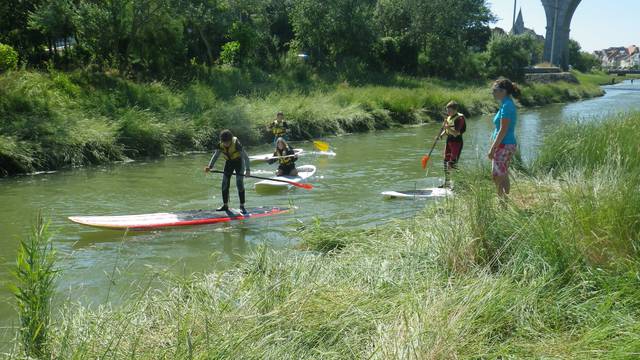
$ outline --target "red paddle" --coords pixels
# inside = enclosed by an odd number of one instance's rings
[[[240,175],[236,174],[236,176],[241,176],[259,179],[274,181],[286,183],[290,184],[297,187],[303,188],[309,190],[313,189],[313,186],[310,184],[296,182],[292,181],[263,177],[250,175],[249,176],[245,175]],[[208,172],[217,173],[221,173],[222,175],[225,171],[215,170],[208,170]]]
[[[422,168],[425,169],[426,169],[427,165],[427,161],[428,162],[433,151],[436,145],[438,140],[440,139],[444,126],[439,130],[439,131],[429,152],[428,155],[424,155],[421,162],[422,164]]]

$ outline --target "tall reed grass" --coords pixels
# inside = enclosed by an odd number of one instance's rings
[[[588,358],[592,359],[635,358],[640,348],[640,294],[638,289],[640,222],[639,170],[632,161],[607,162],[597,149],[611,149],[595,139],[609,139],[612,127],[622,126],[620,133],[634,129],[636,114],[627,120],[611,119],[576,130],[569,125],[549,137],[534,168],[527,175],[516,171],[509,202],[505,204],[497,200],[488,170],[468,169],[459,174],[458,195],[426,207],[415,219],[389,223],[384,227],[360,231],[333,228],[322,223],[310,224],[302,232],[300,249],[276,251],[263,247],[235,269],[213,274],[198,274],[181,279],[166,279],[168,291],[144,291],[120,309],[68,307],[51,333],[51,348],[54,356],[73,358],[191,359],[196,358],[327,359],[360,358],[385,359],[500,358]],[[636,154],[633,137],[619,137],[616,147],[621,158]],[[568,154],[551,147],[576,140]]]
[[[14,282],[11,289],[16,299],[20,326],[18,330],[18,337],[24,354],[30,358],[48,358],[51,354],[49,341],[52,335],[51,310],[51,303],[55,288],[55,280],[58,272],[55,266],[56,254],[52,246],[48,229],[48,224],[41,214],[38,214],[31,234],[28,239],[21,241],[18,248],[17,259],[14,275]]]

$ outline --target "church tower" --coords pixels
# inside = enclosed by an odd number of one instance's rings
[[[520,35],[524,33],[525,32],[525,28],[522,14],[522,10],[520,9],[518,14],[517,19],[511,31],[511,34],[516,35]]]

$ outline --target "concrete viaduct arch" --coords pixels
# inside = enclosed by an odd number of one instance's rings
[[[571,21],[574,13],[581,0],[541,0],[546,14],[547,21],[544,52],[543,58],[546,61],[559,66],[566,70],[568,67],[569,49],[568,47]]]

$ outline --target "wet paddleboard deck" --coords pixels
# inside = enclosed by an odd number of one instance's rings
[[[401,191],[386,191],[381,193],[385,198],[394,199],[407,199],[430,198],[452,196],[453,194],[452,190],[447,188],[427,188],[425,189],[421,189]]]
[[[256,207],[252,208],[247,208],[248,214],[244,215],[240,213],[240,210],[232,209],[230,211],[198,210],[132,215],[104,216],[75,216],[69,217],[69,220],[84,225],[102,228],[117,229],[152,229],[183,226],[211,224],[236,220],[240,220],[263,217],[288,212],[291,208],[269,207]]]

